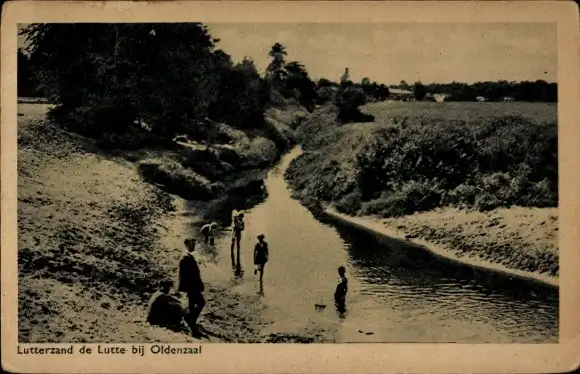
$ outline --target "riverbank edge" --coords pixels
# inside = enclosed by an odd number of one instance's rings
[[[323,212],[332,218],[340,220],[357,228],[390,238],[413,244],[419,249],[426,250],[440,258],[490,272],[500,273],[518,278],[542,283],[552,287],[559,287],[559,280],[558,278],[538,273],[530,272],[508,268],[500,264],[482,260],[477,260],[470,258],[457,256],[450,250],[443,246],[437,245],[422,238],[405,238],[405,234],[397,230],[385,226],[380,219],[372,216],[356,217],[347,215],[339,212],[331,205],[323,206]]]
[[[187,200],[164,190],[162,186],[142,180],[138,170],[138,161],[119,155],[101,154],[88,138],[68,132],[46,120],[44,108],[26,104],[18,109],[24,114],[18,119],[19,157],[19,218],[28,217],[33,226],[19,227],[18,255],[33,254],[47,264],[54,262],[54,253],[62,254],[62,249],[91,243],[107,249],[118,248],[133,252],[147,242],[153,250],[146,255],[157,264],[155,271],[163,273],[165,279],[175,279],[178,260],[183,251],[183,237],[197,237],[196,232],[172,230],[172,224],[184,212],[179,206]],[[60,275],[72,276],[70,267],[91,262],[82,251],[77,250],[76,263],[59,264],[58,272],[49,271],[40,276],[19,268],[19,341],[25,343],[66,342],[112,342],[125,343],[134,341],[183,343],[201,341],[188,334],[150,325],[146,321],[146,305],[140,296],[121,290],[115,291],[105,284],[62,281]],[[214,343],[268,343],[315,342],[310,333],[290,334],[280,332],[264,333],[265,321],[260,315],[261,305],[258,296],[240,294],[221,285],[207,282],[206,297],[207,305],[200,317],[200,323]],[[236,176],[234,186],[218,198],[208,201],[190,201],[188,221],[197,225],[214,218],[214,213],[223,209],[233,194],[243,194],[246,201],[253,192],[262,194],[262,190],[251,185],[262,180],[270,169],[241,171]],[[147,207],[151,213],[151,218],[142,223],[132,219],[120,221],[110,212],[111,204],[125,204],[131,207]],[[205,254],[200,251],[196,253],[203,272],[214,271]],[[81,235],[62,238],[58,234],[62,225]],[[109,231],[118,232],[122,240],[103,242]],[[63,188],[61,169],[68,184],[75,187]],[[256,199],[243,209],[250,209],[261,200]],[[87,217],[78,217],[71,212],[77,209]],[[108,259],[99,258],[95,266],[103,265]],[[116,196],[115,185],[122,190],[123,195]],[[272,165],[277,164],[285,153],[281,153]],[[66,178],[67,173],[72,173],[71,178]],[[96,187],[99,194],[92,193]],[[161,201],[154,200],[156,194]]]

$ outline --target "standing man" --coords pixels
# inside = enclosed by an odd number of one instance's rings
[[[199,332],[197,325],[197,321],[206,302],[203,296],[204,288],[204,284],[201,278],[199,267],[193,255],[196,243],[196,239],[186,239],[184,242],[186,251],[180,259],[179,268],[179,284],[178,291],[186,293],[188,298],[188,305],[189,309],[188,313],[185,317],[185,321],[196,336]]]

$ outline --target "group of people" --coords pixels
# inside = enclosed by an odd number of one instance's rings
[[[240,251],[241,246],[242,234],[245,228],[244,213],[240,212],[234,211],[232,215],[232,229],[231,252],[231,256],[232,266],[235,270],[237,275],[241,272]],[[254,247],[254,275],[259,274],[260,285],[262,285],[265,266],[268,261],[269,252],[264,233],[257,236],[258,241]],[[236,256],[234,256],[234,249],[236,249]]]
[[[181,328],[183,320],[195,336],[200,334],[197,321],[206,303],[203,293],[205,289],[198,264],[193,254],[196,248],[196,239],[191,238],[183,240],[186,250],[180,259],[177,292],[186,293],[188,302],[187,309],[184,313],[180,300],[170,293],[174,283],[170,280],[163,280],[160,289],[153,294],[148,305],[148,322],[152,324],[177,329]],[[232,264],[238,272],[241,268],[240,259],[240,243],[245,226],[243,212],[234,211],[232,223],[232,234],[231,250]],[[268,261],[268,245],[265,240],[265,234],[260,234],[254,249],[254,275],[259,274],[260,286],[262,286],[265,265]],[[206,244],[215,245],[215,231],[219,227],[215,221],[202,226],[201,233]],[[237,247],[237,265],[234,259],[234,247]]]
[[[187,312],[183,310],[180,300],[170,293],[174,283],[170,280],[163,281],[159,290],[152,295],[148,307],[148,322],[152,324],[177,329],[181,328],[183,320],[195,336],[200,334],[197,321],[206,303],[203,293],[205,289],[198,264],[193,254],[196,248],[196,239],[191,238],[183,240],[186,250],[180,258],[177,292],[187,294]],[[242,234],[245,228],[244,214],[234,211],[232,218],[232,232],[231,251],[232,265],[236,271],[240,271],[240,250]],[[264,234],[259,234],[254,249],[254,276],[259,273],[260,289],[262,289],[264,270],[269,258],[269,249]],[[346,271],[344,266],[340,266],[338,270],[339,278],[334,294],[335,305],[339,312],[344,312],[348,287],[348,280],[345,275]],[[201,233],[206,244],[214,245],[215,239],[215,232],[218,226],[215,221],[202,226]],[[234,248],[237,248],[237,263],[234,259]]]
[[[196,247],[196,239],[190,238],[183,240],[186,250],[180,259],[179,264],[178,285],[177,292],[186,293],[188,302],[187,311],[184,312],[180,300],[170,293],[174,283],[170,280],[164,280],[161,284],[161,288],[151,296],[148,306],[148,315],[147,319],[149,323],[173,329],[181,329],[183,320],[195,336],[201,334],[196,323],[206,303],[203,293],[205,289],[205,285],[201,278],[201,273],[198,265],[193,253]]]

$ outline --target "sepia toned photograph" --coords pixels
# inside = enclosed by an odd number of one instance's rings
[[[17,266],[17,353],[26,359],[48,344],[46,354],[67,355],[76,344],[94,344],[94,354],[120,354],[120,344],[132,344],[134,357],[154,354],[201,354],[215,343],[256,343],[289,346],[328,344],[356,347],[362,343],[557,344],[561,342],[561,177],[560,173],[561,87],[558,22],[415,21],[405,18],[381,22],[219,21],[115,21],[17,22],[15,40],[15,180],[17,201],[14,243]]]
[[[198,338],[222,342],[522,342],[558,342],[558,265],[557,50],[555,25],[514,24],[234,24],[167,23],[116,24],[21,24],[18,59],[19,339],[25,342],[77,342],[186,341]],[[458,261],[450,261],[414,245],[411,239],[424,239]],[[507,271],[495,272],[462,264],[462,258],[480,265],[494,265]],[[400,232],[404,240],[390,237],[387,230]]]

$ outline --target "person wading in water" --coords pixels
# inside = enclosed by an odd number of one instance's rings
[[[210,245],[214,245],[214,230],[216,230],[218,226],[216,222],[211,222],[213,223],[206,224],[202,226],[201,231],[204,237],[204,243],[208,244],[208,241]]]
[[[267,263],[269,254],[268,249],[268,244],[264,240],[265,235],[261,234],[257,237],[259,243],[256,243],[254,251],[254,263],[255,267],[254,274],[260,273],[259,278],[261,290],[263,283],[263,277],[265,265]]]
[[[197,321],[206,303],[203,294],[205,286],[201,278],[199,267],[193,255],[196,243],[196,239],[186,239],[184,243],[187,250],[182,256],[179,265],[179,282],[178,291],[183,292],[187,294],[189,312],[184,319],[194,335],[198,335],[199,331]]]
[[[236,270],[237,272],[241,271],[240,254],[240,245],[242,233],[244,229],[244,220],[243,222],[244,214],[240,213],[234,216],[233,223],[233,228],[231,248],[231,255],[232,265]],[[236,255],[236,259],[234,259],[234,247],[236,247],[237,251]]]
[[[334,295],[335,304],[337,309],[340,313],[344,313],[346,309],[345,304],[346,295],[348,290],[348,280],[345,275],[345,267],[341,265],[338,269],[339,278]]]

